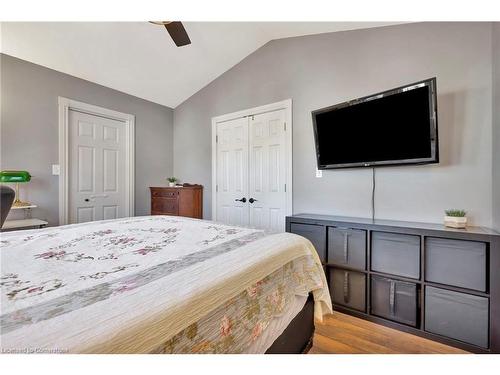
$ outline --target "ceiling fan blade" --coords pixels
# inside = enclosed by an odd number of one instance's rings
[[[187,45],[191,43],[190,39],[184,27],[181,22],[177,21],[175,21],[164,25],[174,42],[178,47]]]

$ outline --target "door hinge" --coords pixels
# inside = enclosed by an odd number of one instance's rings
[[[284,122],[284,131],[286,131],[286,122]]]
[[[216,183],[216,192],[218,192],[218,185]]]
[[[216,135],[216,143],[218,143],[218,135]]]
[[[288,191],[287,190],[286,187],[287,189],[286,183],[284,186],[284,192]]]

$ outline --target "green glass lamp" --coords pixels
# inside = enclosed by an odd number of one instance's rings
[[[31,177],[30,173],[26,171],[0,171],[0,183],[16,183],[16,196],[14,201],[11,207],[23,207],[32,205],[28,202],[22,202],[19,197],[19,183],[26,183],[30,181]]]

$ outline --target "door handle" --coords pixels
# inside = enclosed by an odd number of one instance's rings
[[[240,199],[235,199],[235,201],[239,201],[245,203],[246,202],[246,198],[244,197]]]
[[[250,198],[249,201],[249,203],[253,203],[257,201],[259,201],[253,198]]]

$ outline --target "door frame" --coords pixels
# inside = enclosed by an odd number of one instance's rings
[[[212,118],[212,207],[212,220],[216,221],[217,213],[217,141],[216,137],[217,133],[217,124],[234,119],[280,110],[285,110],[285,121],[286,125],[285,136],[285,153],[287,158],[285,172],[286,170],[286,206],[285,211],[286,215],[293,215],[293,180],[292,176],[293,170],[292,155],[292,146],[293,148],[292,137],[293,130],[292,121],[292,99],[287,99],[282,101],[242,110],[235,112],[217,116]]]
[[[125,126],[125,131],[126,143],[125,147],[126,153],[125,157],[126,173],[125,177],[126,189],[126,197],[125,216],[134,216],[135,212],[135,115],[124,113],[67,98],[63,97],[58,97],[58,119],[59,129],[58,133],[59,147],[59,165],[60,169],[59,178],[59,225],[63,225],[68,224],[69,210],[68,198],[69,193],[69,111],[72,110],[123,122]]]

